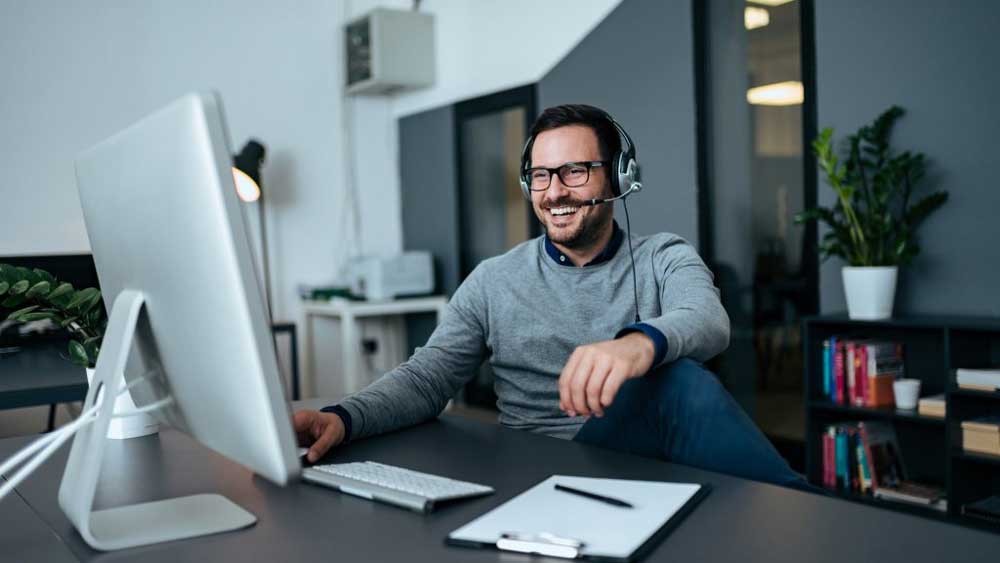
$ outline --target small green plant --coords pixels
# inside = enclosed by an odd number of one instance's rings
[[[924,177],[926,164],[924,154],[907,151],[895,155],[890,149],[889,140],[894,123],[905,113],[901,107],[893,106],[869,124],[847,138],[842,163],[833,149],[833,129],[825,128],[811,145],[828,183],[836,193],[838,202],[831,208],[817,207],[795,215],[796,224],[819,219],[830,227],[818,246],[823,259],[838,255],[851,266],[901,266],[909,264],[921,251],[916,239],[916,230],[920,223],[948,200],[947,191],[938,191],[916,200],[914,192],[919,181]]]
[[[68,347],[69,357],[74,363],[86,367],[94,367],[106,327],[107,321],[99,290],[95,288],[75,289],[70,283],[57,281],[50,273],[40,269],[31,269],[0,263],[0,309],[13,310],[6,318],[16,322],[27,322],[46,319],[69,331],[71,338]]]

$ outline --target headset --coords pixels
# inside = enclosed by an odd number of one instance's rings
[[[642,189],[642,184],[638,181],[639,170],[634,143],[625,129],[607,112],[602,111],[603,115],[614,127],[623,141],[623,150],[617,151],[611,158],[612,169],[610,179],[613,197],[607,198],[596,198],[580,202],[580,206],[594,206],[622,199],[626,217],[627,238],[631,263],[635,310],[635,323],[641,322],[639,311],[638,296],[634,257],[633,253],[627,204],[624,199],[629,195]],[[521,189],[526,199],[531,201],[530,180],[527,173],[529,166],[534,136],[530,136],[523,147],[519,175]]]
[[[625,198],[629,195],[642,189],[642,184],[638,181],[639,170],[634,143],[625,129],[607,112],[603,112],[604,116],[615,128],[624,142],[623,150],[618,151],[612,156],[611,161],[612,168],[610,178],[613,197],[609,198],[597,198],[580,202],[584,206],[593,206]],[[527,176],[534,136],[530,136],[526,142],[522,151],[519,179],[522,191],[526,199],[531,200],[530,185],[530,180]]]

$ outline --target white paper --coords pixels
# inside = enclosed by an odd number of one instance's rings
[[[449,538],[493,544],[505,533],[535,534],[543,532],[584,542],[581,554],[624,558],[628,556],[670,519],[700,488],[699,484],[592,478],[554,475],[502,505],[451,533]],[[625,501],[635,508],[622,507],[554,489],[556,483]]]

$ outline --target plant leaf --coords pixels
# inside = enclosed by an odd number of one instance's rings
[[[53,318],[53,314],[48,312],[31,312],[33,313],[28,313],[21,316],[21,320],[24,322],[29,322]]]
[[[10,292],[11,296],[16,296],[25,293],[29,289],[30,283],[28,280],[23,279],[12,285]]]
[[[29,285],[33,285],[37,282],[42,281],[41,277],[36,274],[27,268],[23,267],[15,267],[18,276],[18,280],[27,280],[29,283]]]
[[[0,279],[0,295],[2,295],[6,293],[10,287],[10,285],[7,281]]]
[[[73,297],[65,308],[68,309],[74,309],[80,307],[84,303],[91,299],[95,293],[99,294],[99,291],[95,288],[86,288],[75,293]]]
[[[38,309],[39,305],[32,305],[15,311],[9,314],[7,318],[17,322],[21,321],[17,318],[23,315],[32,312],[37,309]]]
[[[12,308],[20,306],[25,300],[23,295],[9,295],[0,305],[6,308]]]
[[[40,297],[45,297],[49,292],[51,288],[51,284],[47,281],[42,281],[35,284],[26,292],[25,297],[29,299],[32,299]]]
[[[68,345],[69,355],[73,363],[86,367],[89,367],[89,359],[86,351],[83,345],[79,342],[75,340],[71,340]]]
[[[66,282],[62,282],[50,293],[48,294],[47,299],[51,302],[71,293],[73,290],[72,284]]]
[[[95,305],[101,302],[101,295],[99,291],[95,291],[92,297],[85,303],[80,305],[80,310],[85,313],[90,312],[94,309]]]
[[[54,277],[48,272],[44,270],[35,267],[32,271],[38,276],[40,277],[42,281],[47,281],[51,285],[55,285],[56,281]]]

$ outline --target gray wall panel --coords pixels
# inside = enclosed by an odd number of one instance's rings
[[[839,138],[857,129],[894,103],[907,109],[894,134],[894,146],[927,153],[931,169],[923,190],[940,187],[951,191],[951,200],[920,230],[922,253],[902,275],[895,309],[901,313],[939,313],[1000,315],[1000,222],[995,218],[1000,207],[1000,183],[996,180],[996,133],[1000,128],[1000,74],[996,70],[996,58],[1000,50],[1000,3],[985,1],[943,2],[938,0],[816,1],[816,31],[818,120],[820,128],[833,125]],[[821,309],[825,312],[846,310],[838,261],[830,260],[821,267]],[[833,192],[821,177],[818,200],[825,205],[833,204]]]
[[[678,233],[697,245],[697,199],[692,14],[690,0],[625,0],[538,83],[539,109],[565,103],[587,103],[608,110],[629,132],[637,146],[637,155],[642,167],[643,191],[629,198],[634,232],[645,234],[666,231]],[[617,215],[621,223],[624,216],[619,208]]]
[[[434,254],[436,282],[436,293],[453,294],[459,283],[458,213],[453,108],[446,106],[398,119],[402,229],[404,250],[428,250]],[[422,346],[428,339],[435,325],[433,315],[407,315],[407,336],[411,354],[415,346]]]
[[[399,124],[401,200],[403,241],[405,250],[428,250],[434,253],[437,291],[451,294],[457,287],[459,280],[458,213],[453,109],[451,105],[401,118]]]

